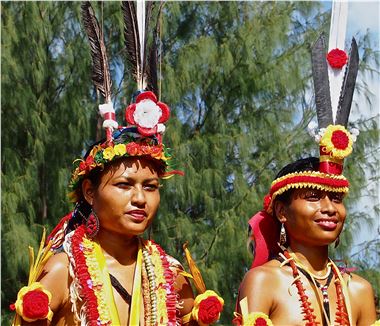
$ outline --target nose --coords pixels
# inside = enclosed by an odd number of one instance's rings
[[[333,201],[327,195],[320,199],[321,208],[321,212],[326,214],[331,215],[335,214],[337,211],[337,209]]]
[[[131,203],[139,207],[144,206],[146,202],[146,199],[143,187],[141,187],[137,186],[137,188],[136,186],[132,195],[131,202]]]

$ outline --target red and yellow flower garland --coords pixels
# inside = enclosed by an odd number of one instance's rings
[[[150,255],[151,260],[154,270],[156,289],[150,289],[155,291],[157,299],[157,323],[167,325],[176,325],[176,311],[177,297],[174,288],[175,276],[171,269],[165,252],[159,245],[150,240],[145,242],[144,245]]]
[[[85,226],[80,226],[74,232],[71,238],[72,250],[72,256],[75,263],[74,272],[81,289],[80,293],[85,303],[86,322],[90,325],[112,325],[112,321],[110,310],[110,303],[106,301],[105,285],[103,281],[95,255],[94,242],[87,238],[85,234]],[[171,270],[166,254],[160,246],[151,241],[147,241],[142,244],[144,248],[149,254],[149,258],[152,264],[144,264],[151,267],[142,276],[154,275],[154,289],[150,281],[145,282],[145,289],[148,282],[149,290],[155,292],[157,299],[155,303],[156,307],[150,307],[149,312],[157,314],[156,318],[151,318],[154,316],[145,316],[145,323],[155,319],[157,324],[176,325],[176,313],[177,297],[174,288],[175,275]],[[143,291],[144,303],[150,302],[152,305],[152,300],[146,297],[147,293]]]

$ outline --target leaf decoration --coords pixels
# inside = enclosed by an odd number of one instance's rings
[[[352,39],[350,54],[343,81],[342,88],[339,100],[336,121],[335,123],[340,125],[347,126],[352,102],[359,65],[359,56],[357,44],[355,38]]]
[[[314,85],[317,116],[319,128],[324,128],[333,123],[332,109],[331,102],[329,83],[328,70],[325,53],[326,53],[325,39],[323,35],[320,35],[316,42],[312,47],[312,70]]]

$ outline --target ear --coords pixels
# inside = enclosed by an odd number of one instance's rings
[[[82,190],[83,196],[88,203],[88,204],[92,206],[93,205],[94,195],[94,187],[92,183],[89,179],[84,179],[82,182]]]
[[[278,219],[280,223],[285,223],[287,220],[286,215],[287,207],[285,203],[279,200],[276,200],[274,203],[274,208],[273,210],[275,213],[276,218]]]

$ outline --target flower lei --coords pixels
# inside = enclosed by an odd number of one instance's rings
[[[146,266],[149,281],[154,286],[150,286],[150,298],[155,297],[157,299],[152,301],[152,311],[157,311],[157,324],[176,325],[176,308],[177,299],[174,287],[175,276],[170,267],[165,251],[157,244],[150,240],[144,243],[143,255]]]
[[[174,288],[175,275],[171,270],[166,254],[163,249],[152,241],[147,241],[143,243],[143,256],[145,270],[142,274],[143,278],[143,296],[144,304],[150,303],[149,307],[145,307],[145,311],[144,324],[157,325],[157,324],[176,325],[176,320],[177,298]],[[109,309],[110,304],[106,300],[105,288],[101,278],[99,267],[95,258],[94,243],[85,236],[85,226],[81,225],[74,232],[71,238],[72,256],[75,263],[74,270],[76,280],[80,286],[80,293],[85,305],[86,322],[91,326],[100,325],[112,325],[112,321]]]

